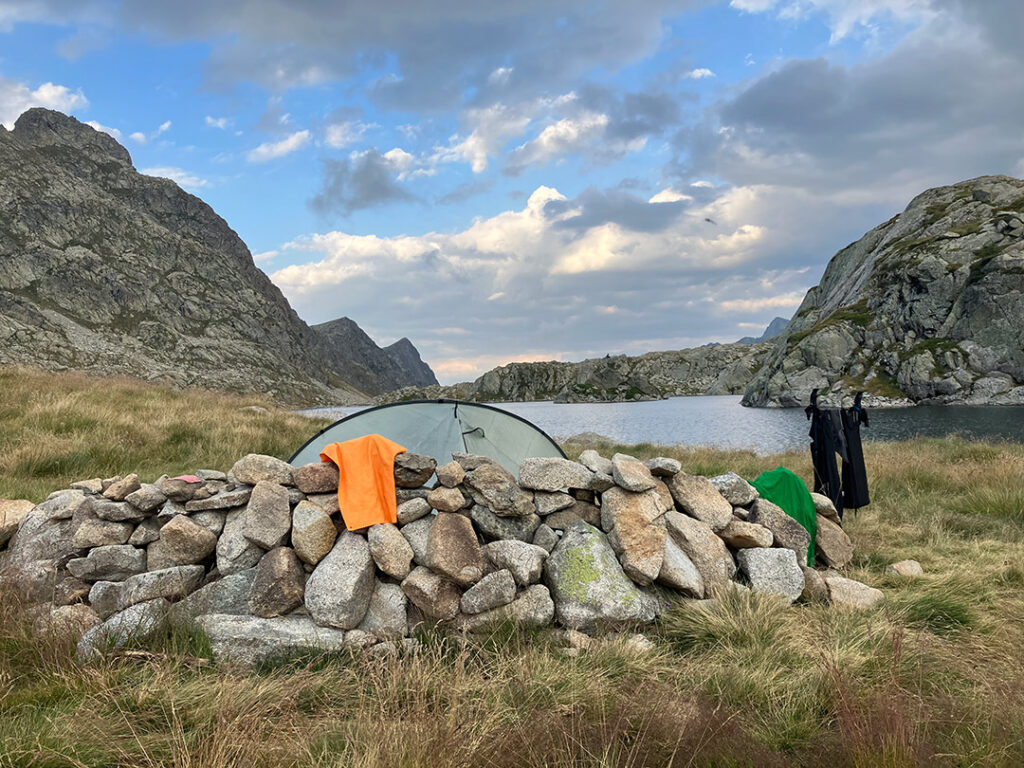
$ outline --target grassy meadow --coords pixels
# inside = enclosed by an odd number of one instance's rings
[[[170,629],[145,655],[111,657],[92,665],[79,665],[67,640],[34,634],[30,617],[10,594],[0,592],[0,766],[170,766],[207,768],[293,766],[771,766],[1020,766],[1024,757],[1024,445],[971,442],[953,438],[865,446],[874,504],[845,522],[858,550],[848,575],[884,590],[886,603],[865,613],[843,613],[818,605],[785,606],[773,599],[736,595],[710,607],[681,602],[645,633],[655,644],[647,654],[616,641],[572,657],[553,636],[496,629],[490,637],[467,640],[437,632],[422,636],[423,651],[397,660],[341,654],[292,658],[248,672],[213,664],[204,637]],[[253,399],[208,393],[182,393],[125,381],[0,370],[0,496],[38,498],[74,479],[138,471],[146,481],[162,473],[209,467],[226,469],[236,457],[252,450],[287,457],[318,425]],[[731,469],[749,478],[783,463],[809,480],[807,452],[760,457],[750,452],[596,445],[600,449],[676,456],[690,473],[713,474]],[[888,562],[919,559],[927,575],[914,581],[883,574]],[[254,403],[270,409],[267,414],[238,410]],[[569,456],[585,446],[567,445]]]

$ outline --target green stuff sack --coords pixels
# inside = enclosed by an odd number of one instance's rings
[[[815,562],[815,546],[817,526],[816,517],[816,508],[804,481],[797,475],[784,466],[761,474],[751,483],[762,497],[775,504],[804,527],[810,535],[810,545],[807,556],[807,566],[814,567]]]

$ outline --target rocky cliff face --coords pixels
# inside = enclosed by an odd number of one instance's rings
[[[409,388],[389,393],[378,400],[385,402],[407,399],[447,397],[482,402],[502,402],[544,400],[563,402],[597,402],[651,400],[683,395],[718,394],[738,394],[743,392],[753,375],[766,360],[773,348],[770,344],[729,344],[674,351],[649,353],[638,356],[608,356],[575,363],[559,362],[513,363],[491,370],[472,382],[443,387]]]
[[[778,348],[754,379],[744,396],[744,404],[758,406],[794,406],[806,403],[812,388],[819,387],[834,401],[859,389],[866,389],[873,403],[1024,404],[1024,181],[1004,176],[988,176],[928,191],[915,198],[904,211],[838,253],[829,264],[819,285],[811,289],[778,342]]]
[[[398,387],[436,385],[437,381],[431,369],[421,359],[418,352],[409,340],[404,338],[392,345],[382,349],[351,319],[345,317],[312,327],[320,338],[325,354],[337,370],[345,370],[349,381],[363,391],[371,395],[379,395]]]
[[[141,175],[132,167],[129,153],[111,137],[58,112],[34,108],[21,116],[10,133],[0,126],[0,363],[37,365],[50,369],[80,369],[105,374],[124,374],[177,384],[263,392],[290,403],[347,403],[367,399],[349,371],[324,354],[320,337],[297,316],[281,293],[255,265],[245,244],[210,207],[169,180]],[[393,387],[412,382],[398,379]]]

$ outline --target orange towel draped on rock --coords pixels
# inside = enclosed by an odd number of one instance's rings
[[[373,434],[343,442],[328,444],[320,454],[322,462],[331,461],[338,466],[340,475],[338,491],[339,508],[348,530],[362,529],[376,524],[397,522],[397,511],[394,472],[394,459],[398,454],[407,451],[404,447],[380,435]]]

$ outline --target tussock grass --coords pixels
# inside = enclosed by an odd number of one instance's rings
[[[53,374],[29,368],[0,367],[0,498],[25,498],[36,501],[76,480],[137,472],[144,481],[151,481],[165,472],[175,474],[206,468],[226,470],[242,455],[255,452],[288,458],[306,439],[327,423],[280,410],[264,398],[194,390],[180,391],[127,378],[97,378],[78,373]],[[264,408],[265,412],[248,410],[249,405]]]
[[[820,605],[787,606],[765,596],[732,594],[713,606],[679,599],[657,625],[643,630],[656,644],[652,653],[638,654],[619,641],[572,658],[551,635],[497,627],[491,636],[468,641],[438,632],[423,635],[421,653],[393,660],[346,653],[285,657],[248,672],[209,663],[210,647],[201,634],[170,630],[148,646],[153,655],[79,665],[65,639],[35,635],[29,614],[10,594],[0,593],[0,766],[360,767],[429,765],[441,768],[527,766],[1014,766],[1024,764],[1024,521],[1018,499],[1024,483],[1024,446],[953,439],[865,445],[874,504],[845,521],[858,549],[847,575],[883,589],[886,603],[867,613],[839,612]],[[139,384],[28,373],[18,386],[19,409],[0,391],[0,494],[39,497],[77,477],[224,466],[251,449],[287,457],[317,426],[272,408],[266,415],[237,410],[253,400],[201,393],[179,393]],[[746,452],[643,446],[597,446],[645,457],[666,453],[680,459],[688,471],[711,475],[731,469],[749,478],[782,464],[810,479],[810,457],[803,452],[762,457]],[[29,446],[41,434],[53,439],[66,456],[78,452],[70,478],[64,465],[29,477],[22,471],[47,457]],[[916,580],[884,574],[885,565],[907,557],[921,561],[927,574]],[[214,440],[188,427],[214,425]],[[570,456],[589,446],[566,446]],[[79,420],[68,428],[60,413]]]

